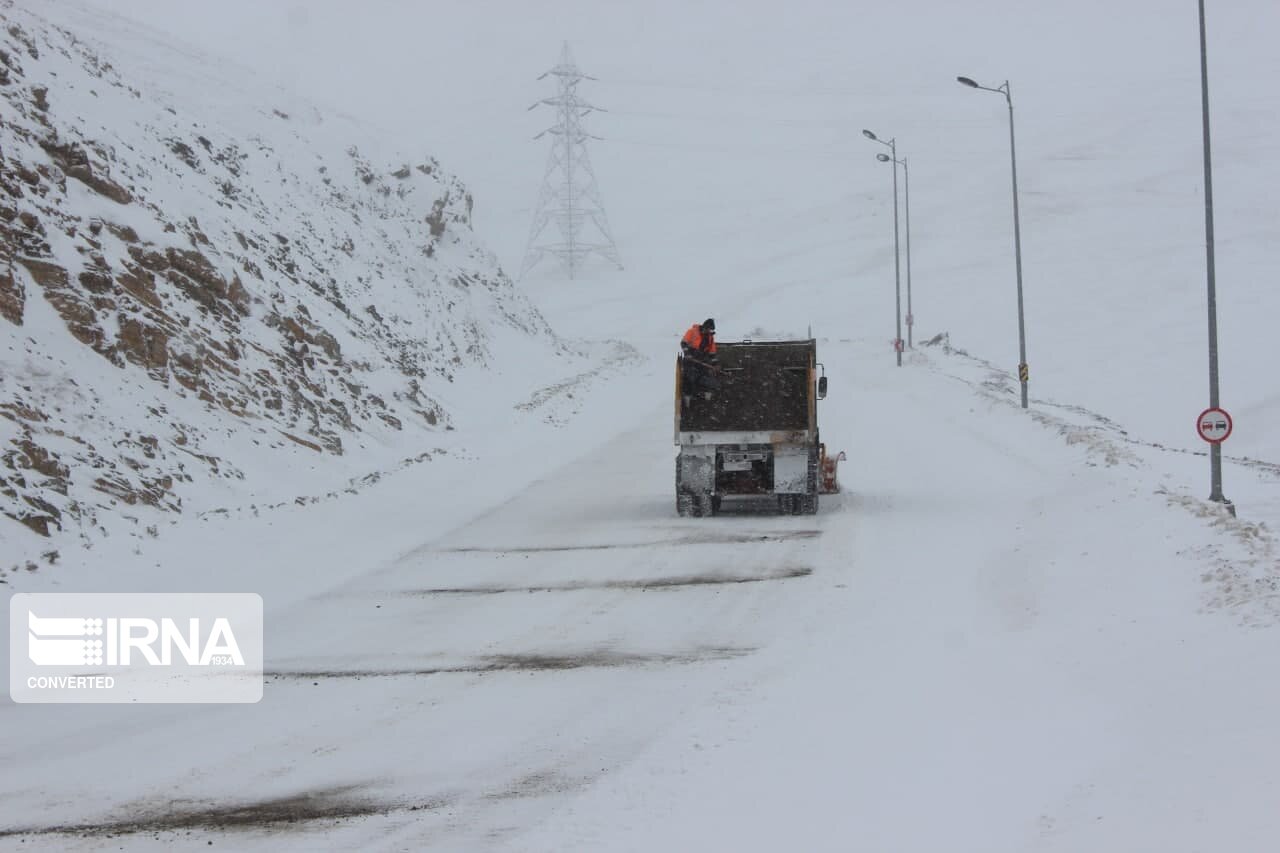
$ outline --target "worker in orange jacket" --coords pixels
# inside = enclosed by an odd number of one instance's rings
[[[714,319],[708,318],[702,324],[693,324],[685,334],[681,342],[683,371],[682,384],[682,394],[685,407],[689,405],[693,396],[699,394],[708,399],[722,386],[716,375],[718,358],[716,351]]]

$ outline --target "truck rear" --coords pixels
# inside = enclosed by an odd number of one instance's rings
[[[677,359],[675,406],[676,482],[677,512],[682,516],[707,516],[719,513],[724,498],[751,497],[774,501],[782,513],[809,514],[817,512],[822,460],[817,419],[817,401],[826,395],[826,379],[816,358],[816,343],[812,340],[718,343],[718,366],[714,368],[720,387],[709,394],[685,393],[686,365]]]

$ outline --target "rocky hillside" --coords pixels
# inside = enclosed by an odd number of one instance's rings
[[[517,292],[469,228],[473,200],[464,187],[429,156],[392,157],[358,127],[299,104],[259,103],[262,94],[236,90],[222,69],[137,36],[122,53],[92,23],[68,29],[7,0],[0,0],[0,512],[39,535],[88,534],[113,517],[179,511],[210,482],[281,476],[256,462],[268,454],[292,454],[294,468],[352,454],[420,451],[456,417],[439,395],[463,371],[494,364],[506,339],[553,352],[560,346],[540,316]],[[0,539],[27,533],[0,518]]]

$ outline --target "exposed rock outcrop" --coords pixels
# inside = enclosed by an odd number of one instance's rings
[[[166,104],[173,80],[213,78],[219,71],[207,67],[153,87],[103,58],[110,52],[8,0],[0,0],[0,327],[16,344],[0,354],[0,511],[43,536],[95,526],[107,513],[178,512],[202,483],[252,481],[256,470],[238,464],[237,455],[262,449],[330,458],[364,444],[452,428],[451,415],[434,395],[465,368],[491,364],[493,332],[501,328],[534,338],[549,350],[562,346],[471,233],[471,195],[432,158],[374,157],[336,132],[316,110],[251,106],[227,115],[226,99],[207,100],[205,84],[181,95],[180,108]]]

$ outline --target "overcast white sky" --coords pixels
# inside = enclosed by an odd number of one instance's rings
[[[863,125],[897,136],[922,168],[977,151],[998,154],[990,132],[1003,120],[999,98],[963,90],[953,80],[960,73],[994,85],[1010,78],[1028,155],[1034,155],[1036,136],[1066,141],[1076,127],[1124,109],[1149,110],[1153,91],[1180,105],[1175,134],[1198,141],[1198,49],[1195,2],[1082,0],[1070,3],[1029,3],[1024,0],[864,2],[796,2],[651,0],[635,3],[559,0],[524,2],[364,0],[173,2],[169,0],[84,0],[140,20],[250,68],[310,99],[348,112],[436,155],[476,187],[480,208],[529,206],[536,191],[544,146],[528,141],[549,119],[525,108],[550,90],[534,78],[555,62],[561,41],[568,39],[582,68],[601,79],[585,92],[613,114],[594,118],[593,131],[618,144],[599,147],[596,157],[606,170],[648,147],[703,164],[719,150],[767,153],[771,162],[857,153]],[[1248,95],[1275,109],[1274,80],[1280,77],[1272,38],[1280,29],[1280,4],[1267,0],[1209,3],[1212,64],[1219,102]],[[852,183],[878,180],[874,162],[865,157]]]
[[[569,39],[583,68],[601,79],[592,94],[602,105],[621,111],[662,104],[672,113],[693,94],[740,95],[746,106],[736,114],[766,122],[779,118],[840,118],[889,125],[899,137],[937,135],[945,116],[929,114],[930,97],[954,101],[974,96],[955,87],[954,76],[962,73],[993,84],[1012,79],[1020,113],[1056,117],[1072,115],[1099,100],[1126,99],[1160,77],[1195,101],[1198,66],[1195,2],[1078,0],[1071,3],[1029,3],[1024,0],[906,0],[897,3],[650,0],[636,3],[560,0],[525,2],[364,0],[173,2],[169,0],[87,0],[138,19],[262,72],[268,79],[392,129],[420,136],[446,156],[478,138],[502,133],[518,146],[539,122],[522,111],[545,90],[533,78],[554,62],[561,40]],[[1257,57],[1272,51],[1280,3],[1235,1],[1209,4],[1214,70],[1236,87],[1246,75],[1275,69],[1251,68]],[[706,126],[655,121],[646,138],[679,140],[706,133]],[[808,88],[825,97],[793,103],[785,94]],[[714,113],[700,100],[691,112]],[[976,120],[985,107],[970,103]]]

